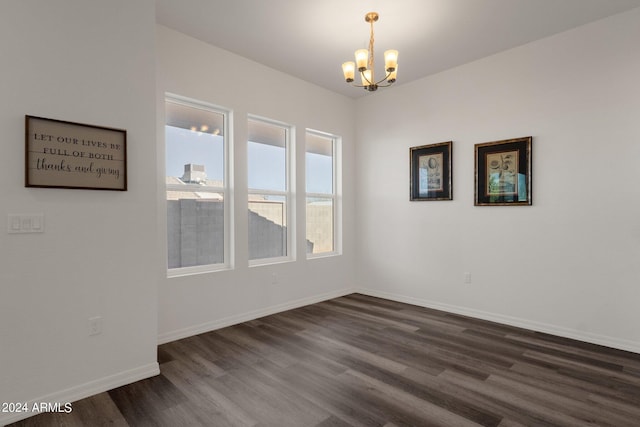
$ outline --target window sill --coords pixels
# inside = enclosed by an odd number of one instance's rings
[[[184,267],[169,269],[167,271],[167,278],[172,278],[211,273],[223,271],[227,271],[232,270],[232,267],[226,264],[217,264],[213,265],[208,265],[188,267]]]
[[[306,259],[309,260],[325,258],[337,257],[342,255],[341,253],[337,252],[326,252],[328,253],[314,254],[307,254]]]
[[[249,267],[256,267],[268,265],[280,264],[292,262],[296,261],[291,257],[279,257],[275,258],[268,258],[252,260],[249,261]]]

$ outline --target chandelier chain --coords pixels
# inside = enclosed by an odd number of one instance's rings
[[[370,23],[370,37],[368,49],[369,53],[368,62],[368,68],[370,71],[370,77],[371,81],[368,83],[372,84],[375,80],[374,69],[374,24],[375,20],[371,18]]]

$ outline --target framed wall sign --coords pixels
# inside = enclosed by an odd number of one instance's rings
[[[532,205],[532,200],[531,190],[532,186],[532,161],[531,156],[532,136],[485,143],[475,145],[475,206],[508,205]]]
[[[103,127],[37,117],[27,115],[25,119],[26,123],[25,152],[25,187],[48,187],[82,189],[115,190],[127,191],[126,138],[126,130]]]
[[[410,147],[410,201],[416,201],[443,200],[452,200],[452,141],[415,147]]]

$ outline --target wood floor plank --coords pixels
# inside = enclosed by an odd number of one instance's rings
[[[482,426],[509,427],[600,426],[633,427],[640,425],[640,355],[477,319],[358,294],[352,294],[161,345],[158,349],[160,375],[75,402],[71,414],[55,413],[40,414],[11,426],[120,426],[323,427]]]
[[[489,426],[495,426],[494,420],[485,419],[483,423],[477,423],[472,420],[422,398],[418,397],[413,393],[405,391],[390,384],[358,371],[349,370],[345,374],[349,383],[356,385],[361,384],[362,388],[367,390],[369,394],[378,395],[378,399],[384,404],[384,417],[390,421],[384,425],[409,425],[453,427],[453,426],[470,427],[482,425]]]
[[[114,389],[108,392],[111,398],[115,403],[130,425],[165,425],[162,414],[166,410],[181,403],[188,401],[188,398],[178,389],[163,375],[159,375],[154,377],[139,381],[130,385]]]
[[[486,382],[489,384],[495,384],[503,389],[508,391],[514,395],[522,397],[530,402],[534,402],[555,411],[567,413],[573,417],[582,421],[584,425],[594,424],[605,426],[614,426],[623,425],[626,416],[615,413],[604,414],[592,404],[588,400],[588,395],[580,396],[581,395],[568,396],[561,394],[555,394],[551,395],[548,390],[527,382],[519,382],[502,375],[491,375]]]
[[[369,400],[364,397],[364,391],[339,381],[339,376],[329,372],[322,367],[316,364],[301,363],[290,367],[286,373],[280,373],[282,380],[287,382],[299,392],[302,396],[350,425],[358,427],[381,426],[386,424],[384,414],[380,413],[379,408],[371,406]]]
[[[345,357],[342,362],[347,364],[351,370],[355,371],[362,375],[375,379],[380,383],[384,383],[389,387],[414,396],[419,399],[428,402],[445,410],[452,414],[456,414],[468,420],[481,425],[492,426],[497,426],[501,419],[501,416],[488,412],[477,406],[460,400],[454,396],[437,389],[430,384],[422,384],[417,382],[412,379],[397,375],[378,367],[371,365],[364,361],[349,357]]]
[[[188,397],[191,408],[199,421],[206,424],[220,426],[253,426],[258,424],[257,420],[251,417],[249,413],[209,385],[210,382],[215,381],[218,377],[212,378],[203,377],[200,371],[192,370],[190,365],[181,361],[174,361],[163,366],[163,375],[184,393]]]
[[[528,415],[530,419],[534,417],[538,419],[531,425],[543,425],[579,427],[583,427],[584,423],[580,420],[572,416],[561,411],[556,411],[546,406],[533,402],[527,398],[519,396],[508,391],[499,386],[484,382],[471,380],[467,377],[463,377],[457,373],[446,371],[440,376],[449,383],[471,391],[489,400],[500,402],[505,402],[516,409],[516,413],[511,415],[517,422],[522,415]]]
[[[569,351],[573,354],[580,355],[594,359],[624,366],[624,369],[636,370],[640,371],[640,354],[634,354],[620,350],[612,349],[601,346],[593,345],[587,348],[582,348],[578,346],[568,346],[566,342],[559,342],[556,340],[545,339],[545,334],[533,335],[527,336],[512,334],[507,334],[505,337],[508,342],[518,341],[528,346],[527,348],[539,350],[543,352],[549,352],[552,350],[565,351]]]
[[[287,382],[276,376],[275,372],[283,373],[287,370],[266,360],[253,366],[231,372],[231,375],[252,389],[255,394],[268,397],[270,404],[269,413],[275,409],[279,412],[280,416],[286,418],[287,422],[278,425],[291,425],[295,426],[306,425],[316,425],[330,417],[331,413],[326,411],[300,395],[296,390],[289,387]]]

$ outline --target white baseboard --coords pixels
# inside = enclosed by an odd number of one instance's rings
[[[125,385],[160,374],[159,365],[155,362],[137,368],[122,372],[99,379],[64,390],[58,391],[23,403],[27,403],[27,408],[33,408],[34,404],[47,403],[60,403],[63,405],[68,402],[73,402]],[[38,414],[38,412],[21,412],[19,413],[9,413],[0,414],[0,425],[3,426]]]
[[[526,319],[508,316],[452,305],[376,290],[363,288],[360,288],[353,291],[366,295],[419,306],[448,312],[526,329],[581,341],[636,353],[640,353],[640,343],[632,341],[615,338],[556,326]]]
[[[158,344],[162,344],[230,326],[262,317],[316,303],[347,295],[354,293],[354,289],[349,288],[330,292],[280,304],[253,311],[227,317],[181,329],[163,333],[158,336]]]

